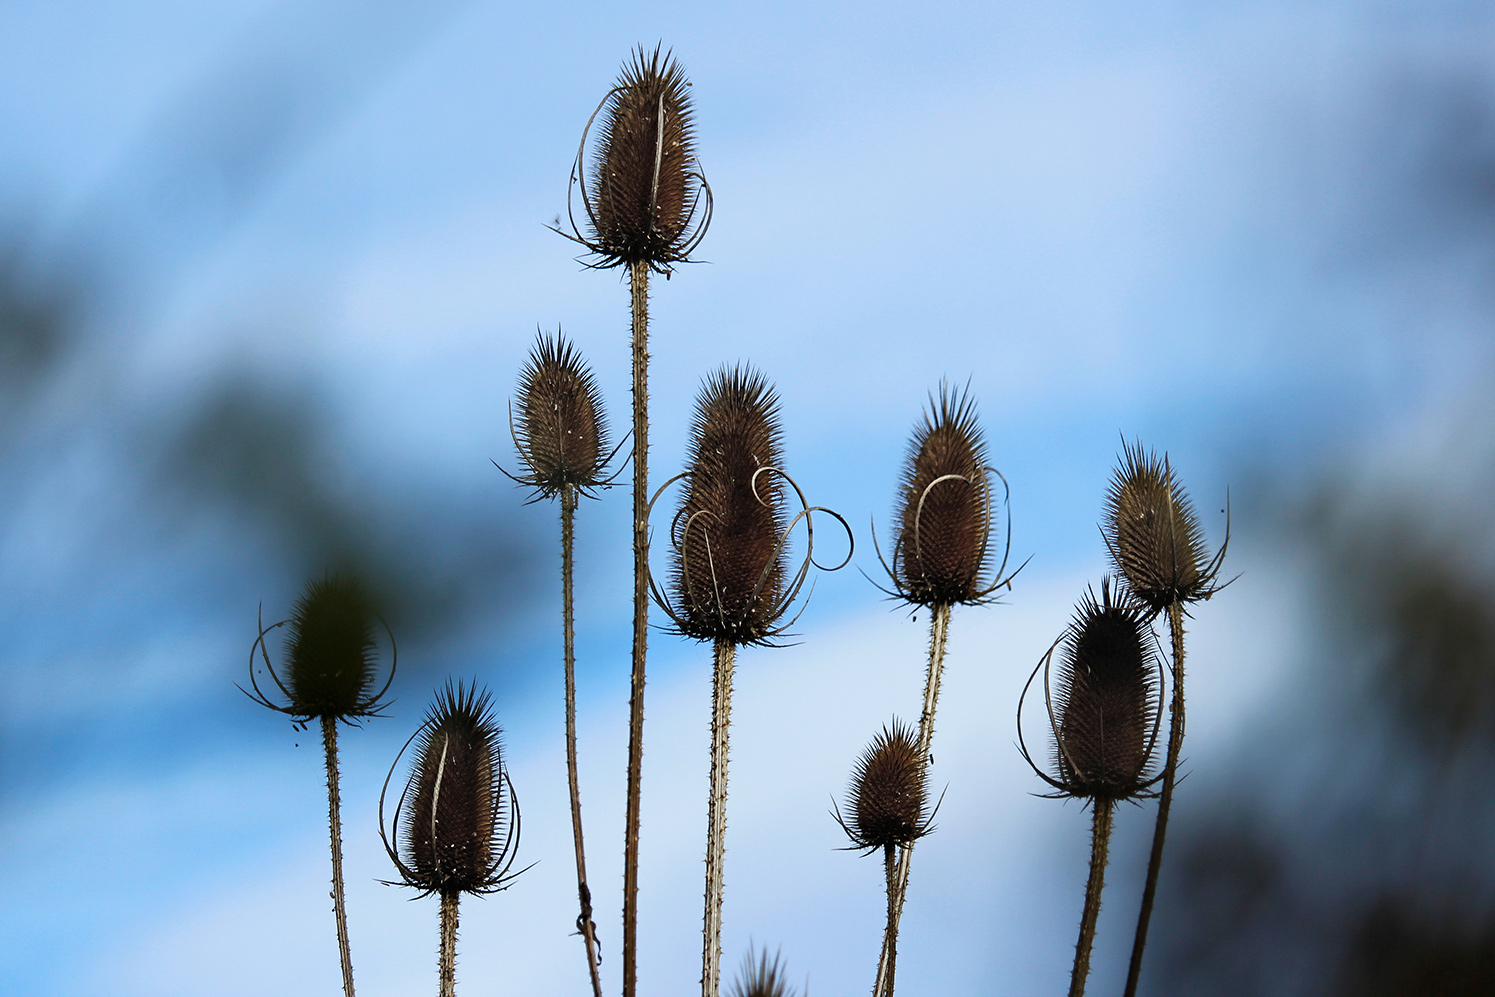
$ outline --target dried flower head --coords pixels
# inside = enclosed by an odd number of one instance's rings
[[[910,729],[895,718],[889,726],[885,726],[859,758],[853,773],[843,815],[838,809],[834,815],[856,849],[869,850],[907,845],[932,831],[932,817],[928,805],[926,760],[918,749],[916,737]]]
[[[538,497],[551,497],[569,485],[583,491],[604,484],[600,477],[607,460],[607,441],[600,392],[590,370],[572,344],[559,333],[553,336],[539,335],[519,379],[520,418],[517,428],[512,428],[515,444],[528,472],[514,480],[535,488]]]
[[[973,400],[966,391],[956,392],[942,382],[937,401],[932,395],[923,422],[916,427],[906,457],[899,498],[891,567],[886,566],[898,597],[917,605],[978,603],[1011,579],[1001,577],[1007,559],[992,574],[989,561],[993,506],[989,475],[1001,476],[987,465],[984,443]]]
[[[413,737],[417,750],[409,779],[394,810],[391,829],[396,845],[392,845],[384,828],[382,791],[380,802],[380,832],[389,855],[406,883],[429,894],[488,893],[505,888],[513,877],[509,872],[520,840],[519,811],[501,754],[501,731],[492,713],[490,693],[448,681],[428,710],[424,722]]]
[[[1155,614],[1176,602],[1185,603],[1208,598],[1220,587],[1216,582],[1226,545],[1211,559],[1207,558],[1202,526],[1189,498],[1178,483],[1166,455],[1161,459],[1138,443],[1128,446],[1123,440],[1123,456],[1107,492],[1102,533],[1115,566],[1134,594]]]
[[[668,273],[673,263],[686,261],[709,225],[712,197],[696,162],[689,83],[680,64],[658,45],[651,55],[640,46],[588,123],[570,179],[579,189],[590,232],[582,236],[572,211],[570,236],[599,257],[593,265],[601,268],[646,262],[656,272]],[[602,134],[589,169],[583,165],[590,123],[603,113]]]
[[[744,957],[728,997],[795,997],[795,993],[789,984],[778,952],[770,959],[766,949],[759,950],[756,957],[751,947]]]
[[[1045,670],[1045,698],[1049,710],[1056,776],[1040,775],[1063,795],[1108,801],[1137,797],[1156,780],[1147,776],[1161,721],[1160,656],[1156,640],[1148,623],[1149,611],[1122,588],[1113,593],[1109,576],[1102,579],[1100,601],[1090,590],[1076,608],[1075,619],[1038,666]],[[1047,669],[1056,648],[1060,651],[1057,691],[1051,691]]]
[[[250,653],[251,699],[303,721],[324,716],[346,720],[380,714],[382,697],[394,675],[394,659],[384,686],[374,692],[377,675],[375,624],[379,619],[365,590],[355,577],[333,574],[309,581],[290,618],[261,629]],[[266,635],[280,626],[288,626],[284,646],[286,675],[283,679],[271,665],[266,648]],[[259,650],[264,667],[288,701],[284,705],[271,702],[258,687],[255,672],[255,651]]]

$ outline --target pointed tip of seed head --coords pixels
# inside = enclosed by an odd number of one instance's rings
[[[751,946],[744,957],[728,997],[795,997],[795,992],[788,983],[786,968],[777,952],[770,958],[766,948],[756,951]]]
[[[569,485],[583,491],[600,485],[608,440],[604,422],[600,390],[590,369],[572,343],[559,333],[552,335],[539,334],[519,378],[519,420],[514,433],[520,456],[529,471],[519,481],[535,488],[541,496],[550,497]]]

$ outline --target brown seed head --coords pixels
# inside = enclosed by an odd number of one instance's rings
[[[942,383],[937,402],[931,397],[931,409],[915,431],[908,451],[899,492],[899,508],[891,571],[900,596],[912,603],[924,605],[964,603],[980,600],[986,593],[986,573],[991,527],[991,500],[983,440],[973,401],[966,392],[955,393]]]
[[[759,951],[756,958],[751,947],[744,957],[737,976],[728,997],[794,997],[794,990],[788,985],[787,976],[777,953],[770,959],[765,948]]]
[[[868,850],[908,844],[929,832],[926,765],[910,729],[895,719],[873,741],[857,761],[846,803],[846,813],[837,817],[855,848]]]
[[[591,371],[569,341],[559,334],[552,336],[539,335],[520,377],[519,394],[520,419],[515,432],[516,446],[529,472],[518,480],[534,487],[540,496],[551,497],[568,485],[583,490],[599,485],[607,444],[600,393]]]
[[[763,642],[783,610],[786,563],[782,542],[785,530],[778,399],[763,375],[740,365],[708,376],[698,400],[690,438],[688,485],[672,531],[674,559],[672,583],[677,605],[677,623],[686,635],[705,640],[725,639],[740,644]]]
[[[1211,562],[1206,556],[1202,527],[1191,503],[1177,481],[1169,461],[1143,449],[1140,442],[1130,447],[1124,443],[1122,460],[1107,492],[1102,530],[1114,564],[1133,593],[1154,613],[1165,609],[1174,602],[1186,603],[1210,596],[1214,591],[1219,558]]]
[[[1109,577],[1102,579],[1101,601],[1096,601],[1092,590],[1077,607],[1075,619],[1063,638],[1055,705],[1057,724],[1055,754],[1060,783],[1070,795],[1105,800],[1129,799],[1144,788],[1155,737],[1159,689],[1155,674],[1157,667],[1156,643],[1146,622],[1147,610],[1120,590],[1113,599]]]
[[[503,766],[500,729],[492,714],[489,693],[449,682],[429,710],[416,740],[416,754],[408,785],[394,818],[394,834],[399,850],[397,857],[405,882],[429,893],[488,892],[502,888],[508,879],[504,874],[518,840],[518,814]]]
[[[591,188],[582,190],[592,228],[587,244],[602,258],[599,267],[646,262],[654,269],[667,272],[671,263],[685,260],[705,226],[694,224],[703,185],[695,155],[689,83],[680,64],[657,46],[651,56],[641,46],[622,71],[617,85],[605,101],[603,131],[591,169]]]

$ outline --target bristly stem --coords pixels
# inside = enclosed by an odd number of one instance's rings
[[[886,984],[890,992],[894,985],[896,965],[896,928],[897,920],[894,903],[896,888],[898,864],[895,855],[895,845],[890,842],[884,845],[884,853],[888,909],[884,940],[883,944],[887,962],[886,971]]]
[[[343,986],[345,997],[354,997],[354,986],[346,917],[342,860],[339,777],[338,771],[336,717],[322,716],[321,723],[326,762],[329,809],[329,821],[333,875],[332,880],[332,893],[337,930]]]
[[[951,607],[949,603],[936,603],[931,608],[931,630],[929,659],[923,703],[918,732],[918,756],[927,762],[929,758],[944,658]],[[890,914],[873,993],[875,997],[893,997],[893,971],[899,922],[907,891],[913,848],[911,842],[901,847],[894,894],[890,899]]]
[[[458,909],[460,892],[454,891],[440,893],[440,905],[441,931],[439,963],[439,997],[455,997],[455,973],[456,943],[458,924]]]
[[[1090,966],[1090,958],[1102,896],[1114,804],[1110,799],[1092,799],[1093,829],[1091,862],[1069,993],[1069,997],[1083,997]]]
[[[625,842],[623,931],[623,997],[635,997],[636,978],[637,904],[643,715],[649,598],[648,585],[649,538],[647,517],[648,497],[647,335],[648,331],[648,262],[640,260],[629,264],[632,323],[633,418],[633,539],[635,579]]]
[[[573,576],[574,517],[577,505],[577,492],[574,485],[567,484],[562,487],[560,495],[562,547],[562,579],[566,746],[568,775],[580,908],[576,926],[584,941],[594,997],[602,997],[599,957],[592,914],[591,897],[586,875],[577,758],[576,731]]]
[[[1168,608],[1173,654],[1173,694],[1170,710],[1170,725],[1168,749],[1152,846],[1125,990],[1125,997],[1134,997],[1138,984],[1165,841],[1167,826],[1185,727],[1184,670],[1184,636],[1182,603],[1176,599]]]
[[[724,845],[726,823],[725,812],[727,792],[731,694],[736,646],[726,638],[715,641],[712,724],[711,768],[707,840],[702,986],[703,997],[717,997],[719,989],[722,921]]]

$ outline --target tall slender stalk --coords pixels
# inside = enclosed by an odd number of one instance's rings
[[[339,777],[338,772],[336,718],[324,715],[320,719],[326,762],[329,808],[329,821],[333,875],[332,886],[343,986],[345,997],[354,997],[354,986],[346,917],[342,860]]]
[[[931,608],[931,629],[929,661],[924,696],[918,731],[918,750],[920,759],[928,761],[931,746],[951,609],[950,603],[935,603]],[[910,874],[913,846],[911,842],[901,848],[894,891],[889,902],[889,920],[880,958],[877,977],[873,992],[874,997],[893,997],[893,975],[898,929]]]
[[[455,973],[456,943],[458,924],[458,911],[460,891],[445,891],[440,894],[440,947],[438,971],[439,975],[439,997],[455,997]]]
[[[725,811],[727,792],[731,694],[736,645],[726,638],[715,641],[710,791],[708,810],[702,985],[702,997],[718,997],[720,976],[724,849],[726,822]]]
[[[1090,966],[1090,958],[1104,884],[1104,876],[1108,858],[1108,844],[1111,831],[1114,803],[1110,799],[1096,798],[1092,800],[1093,818],[1092,856],[1069,993],[1069,997],[1083,997]]]
[[[1124,997],[1134,997],[1138,984],[1163,851],[1185,724],[1184,675],[1184,638],[1182,601],[1176,597],[1168,606],[1173,656],[1173,695],[1170,707],[1170,726],[1168,747],[1158,811],[1142,901],[1130,961]]]
[[[648,495],[648,395],[647,382],[648,346],[648,261],[640,260],[629,263],[632,323],[633,421],[633,539],[635,578],[625,845],[623,928],[623,997],[634,997],[636,989],[637,907],[643,716],[648,617],[649,538],[647,517]]]
[[[898,864],[895,855],[895,846],[890,843],[884,846],[884,853],[888,910],[884,941],[884,951],[887,955],[886,978],[886,985],[890,993],[894,985],[896,966],[896,950],[897,912],[895,906],[896,887],[898,874]]]
[[[577,492],[574,485],[567,484],[562,487],[560,497],[562,536],[563,638],[564,650],[566,748],[568,775],[580,909],[577,924],[579,933],[583,936],[594,997],[601,997],[600,963],[592,914],[591,897],[586,875],[579,787],[576,739],[573,569],[574,516],[577,505]]]

